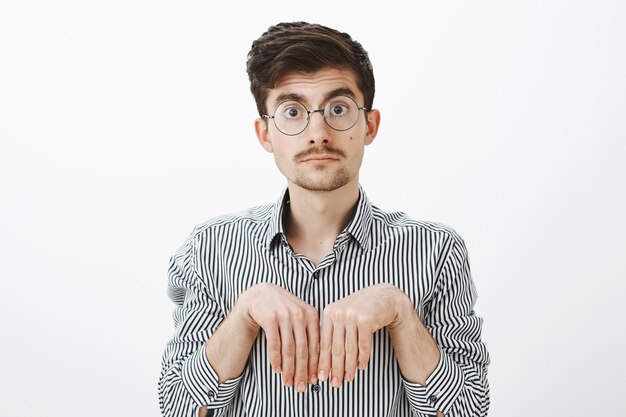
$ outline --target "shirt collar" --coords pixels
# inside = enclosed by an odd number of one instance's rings
[[[274,204],[272,208],[266,235],[265,242],[266,249],[270,250],[273,242],[276,237],[280,235],[284,235],[282,223],[282,217],[284,205],[288,202],[289,198],[288,188],[286,187],[281,193],[278,199]]]
[[[372,207],[362,187],[359,187],[359,198],[354,216],[340,235],[346,233],[352,236],[359,244],[363,250],[368,250],[371,226],[373,220]],[[289,201],[289,193],[286,186],[272,208],[266,235],[265,242],[266,248],[270,250],[274,241],[277,236],[284,236],[284,232],[282,222],[282,218],[284,207]]]
[[[345,231],[354,237],[359,243],[363,250],[367,250],[369,245],[371,226],[373,219],[372,206],[365,193],[362,187],[359,187],[359,199],[354,216],[345,229]]]

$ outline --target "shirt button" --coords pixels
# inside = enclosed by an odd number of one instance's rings
[[[319,271],[317,271],[313,273],[313,277],[314,279],[318,279],[319,277]]]
[[[429,397],[429,401],[432,403],[433,403],[437,402],[438,398],[436,395],[432,395]]]
[[[208,394],[209,399],[212,400],[214,399],[215,395],[216,394],[212,391],[209,391]]]
[[[318,383],[314,383],[316,384],[313,384],[311,388],[314,393],[318,393],[320,390],[320,385]]]

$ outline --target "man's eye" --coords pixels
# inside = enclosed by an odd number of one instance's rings
[[[285,112],[285,115],[290,118],[294,118],[298,117],[300,113],[299,109],[295,108],[291,107],[293,108],[287,108]]]
[[[349,108],[349,107],[343,104],[334,104],[331,108],[331,115],[334,116],[339,116],[343,115],[348,112]]]
[[[282,118],[290,120],[293,119],[302,119],[305,115],[305,111],[300,104],[290,104],[292,103],[282,106],[279,113]]]

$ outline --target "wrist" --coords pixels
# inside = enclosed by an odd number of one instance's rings
[[[250,289],[241,294],[234,306],[231,313],[233,313],[237,321],[241,323],[242,327],[250,333],[257,334],[260,329],[260,325],[254,320],[250,314],[249,310],[249,306],[248,299]]]
[[[390,330],[405,326],[408,323],[413,322],[414,317],[416,314],[411,301],[407,295],[398,288],[394,287],[394,295],[391,299],[395,310],[394,319],[388,326]]]

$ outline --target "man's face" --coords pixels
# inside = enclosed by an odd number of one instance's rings
[[[278,130],[273,120],[258,119],[255,124],[257,135],[262,146],[269,152],[274,154],[276,164],[291,186],[295,185],[304,189],[314,191],[332,191],[348,184],[358,184],[358,173],[362,161],[365,145],[369,145],[376,135],[379,119],[378,111],[366,112],[362,110],[355,110],[360,113],[356,124],[350,129],[343,131],[334,130],[324,120],[322,112],[311,113],[307,128],[302,132],[293,136],[287,135]],[[295,73],[283,77],[269,93],[265,103],[269,115],[273,117],[276,107],[287,99],[300,101],[309,111],[323,108],[339,95],[352,97],[359,107],[363,106],[364,101],[362,93],[358,89],[355,76],[350,70],[324,69],[311,74]]]

